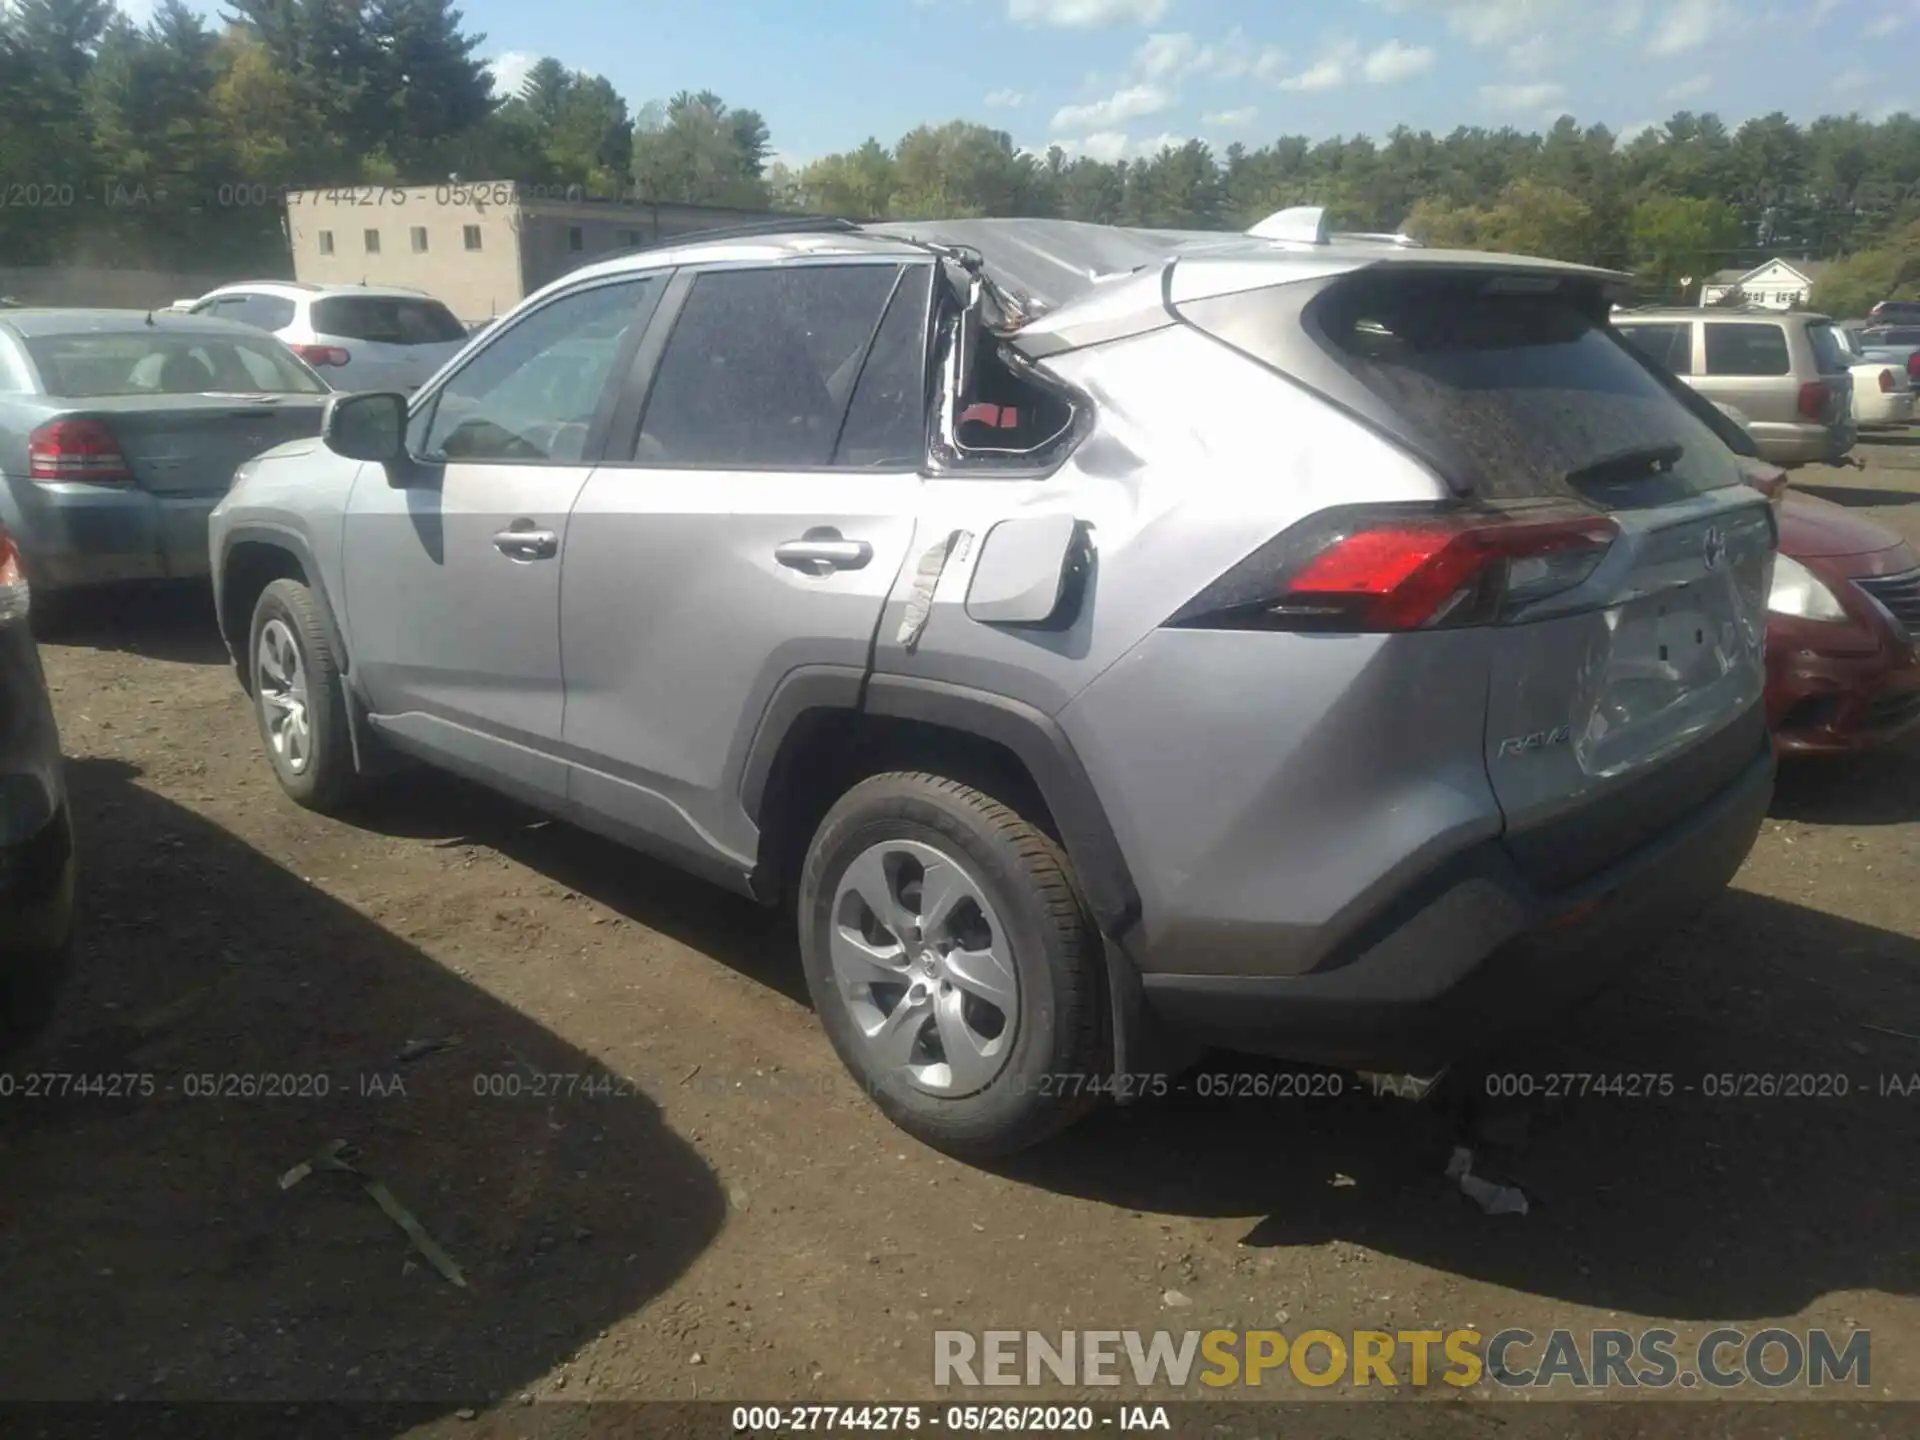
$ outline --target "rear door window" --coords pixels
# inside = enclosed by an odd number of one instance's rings
[[[372,296],[333,296],[316,301],[312,308],[312,324],[317,335],[367,342],[403,346],[453,343],[467,339],[466,329],[441,302],[423,298]]]
[[[1693,326],[1691,322],[1618,324],[1616,328],[1627,341],[1653,361],[1676,375],[1691,374]]]
[[[681,467],[821,467],[832,463],[855,387],[901,273],[898,265],[853,264],[707,272],[699,276],[675,323],[648,399],[633,458],[644,464]],[[872,443],[856,434],[856,450]]]
[[[1715,323],[1706,325],[1706,373],[1711,376],[1737,376],[1764,377],[1787,376],[1792,372],[1790,354],[1783,326],[1771,323]]]

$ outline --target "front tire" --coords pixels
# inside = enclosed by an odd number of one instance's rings
[[[348,726],[345,688],[310,589],[298,580],[280,579],[268,584],[256,604],[250,629],[250,676],[254,708],[270,761],[282,789],[299,805],[323,813],[336,812],[349,797],[355,777]]]
[[[1105,1027],[1100,943],[1061,847],[1025,818],[977,789],[928,773],[893,773],[873,777],[849,789],[824,818],[807,853],[797,898],[801,946],[813,1006],[842,1061],[895,1124],[936,1149],[970,1160],[1005,1156],[1045,1140],[1088,1112],[1101,1092]]]

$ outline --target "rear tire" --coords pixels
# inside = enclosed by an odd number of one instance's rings
[[[270,761],[282,789],[298,804],[321,813],[335,813],[350,799],[355,780],[345,688],[310,589],[298,580],[282,579],[271,582],[257,600],[250,628],[249,670],[254,708]]]
[[[1050,1138],[1094,1107],[1106,1078],[1103,961],[1098,937],[1061,847],[1015,810],[958,781],[927,773],[889,773],[860,782],[832,807],[813,838],[800,879],[798,909],[802,955],[814,1008],[843,1063],[896,1125],[935,1148],[968,1160],[1006,1156]]]

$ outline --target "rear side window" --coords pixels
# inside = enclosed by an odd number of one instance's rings
[[[399,345],[441,344],[465,340],[467,331],[442,303],[428,299],[375,296],[335,296],[313,302],[312,323],[316,335],[376,343]]]
[[[1838,373],[1848,371],[1852,362],[1846,345],[1834,326],[1826,323],[1814,323],[1807,326],[1807,332],[1819,369],[1824,373]]]
[[[1638,324],[1621,324],[1616,327],[1623,338],[1657,364],[1677,375],[1686,375],[1691,372],[1692,350],[1692,325],[1688,323],[1642,323]]]
[[[1396,414],[1412,439],[1469,480],[1474,495],[1496,501],[1557,497],[1602,504],[1644,504],[1740,483],[1736,459],[1717,435],[1634,357],[1606,322],[1561,294],[1488,293],[1486,277],[1359,279],[1335,288],[1309,307],[1310,318],[1343,366]]]
[[[909,268],[901,279],[856,383],[834,456],[834,464],[872,468],[918,466],[925,459],[927,431],[927,325],[933,267],[922,265]]]
[[[1707,374],[1713,376],[1743,376],[1762,377],[1785,376],[1791,374],[1791,361],[1786,336],[1781,325],[1768,323],[1713,323],[1706,326],[1706,346]]]
[[[649,396],[633,457],[642,464],[694,467],[819,467],[831,463],[856,384],[900,275],[900,266],[867,264],[708,272],[699,276],[673,328]]]
[[[1872,332],[1870,343],[1895,346],[1912,345],[1920,345],[1920,327],[1902,326],[1895,326]]]

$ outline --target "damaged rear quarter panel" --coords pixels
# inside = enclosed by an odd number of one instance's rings
[[[1056,356],[1042,367],[1091,398],[1095,413],[1091,430],[1057,471],[1038,479],[949,472],[924,483],[913,549],[891,594],[876,636],[875,670],[962,685],[997,694],[1054,715],[1210,581],[1286,526],[1329,504],[1436,497],[1440,483],[1402,453],[1311,395],[1186,326],[1176,326]],[[982,541],[997,520],[1063,511],[1090,528],[1094,560],[1077,619],[1060,631],[983,624],[967,616],[964,603]],[[923,622],[904,628],[922,561],[957,535],[971,536],[939,564]]]

